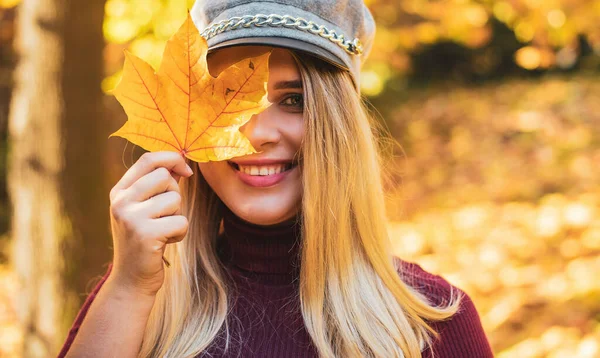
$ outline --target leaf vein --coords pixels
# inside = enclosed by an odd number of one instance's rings
[[[133,132],[124,132],[119,134],[128,135],[140,136],[151,139],[161,142],[162,142],[171,146],[178,151],[180,151],[181,150],[171,143],[167,141],[153,137],[139,133]]]
[[[255,74],[256,70],[257,69],[252,69],[252,74],[247,77],[242,85],[238,88],[236,92],[231,98],[222,109],[220,113],[209,123],[209,126],[203,130],[203,132],[198,135],[190,144],[190,146],[199,138],[204,134],[209,127],[211,127],[214,122],[220,117],[223,112],[229,105],[247,83],[251,77]]]
[[[169,128],[175,140],[180,147],[181,147],[181,145],[178,140],[173,130],[169,124],[164,114],[163,114],[156,101],[156,98],[151,96],[156,106],[156,108],[159,112],[162,117]],[[132,66],[135,70],[138,76],[144,85],[144,88],[145,86],[147,92],[150,93],[149,89],[141,74],[136,66],[132,63]],[[157,84],[160,85],[160,82]],[[158,95],[158,90],[157,93]]]

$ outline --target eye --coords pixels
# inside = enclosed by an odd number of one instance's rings
[[[285,97],[280,103],[281,106],[287,107],[291,110],[298,111],[302,111],[303,107],[303,96],[302,94],[294,93],[296,94],[291,94]]]

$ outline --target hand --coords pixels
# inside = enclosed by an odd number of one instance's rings
[[[179,152],[161,151],[144,153],[135,164],[131,166],[110,192],[110,212],[114,251],[113,268],[111,274],[112,278],[118,286],[141,293],[154,296],[164,282],[163,254],[167,244],[181,241],[186,235],[188,228],[188,219],[181,214],[181,197],[178,182],[181,176],[190,177],[193,172]]]

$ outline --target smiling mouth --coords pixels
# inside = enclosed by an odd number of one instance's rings
[[[256,176],[265,176],[278,174],[289,171],[296,167],[299,164],[296,162],[275,164],[273,165],[269,165],[253,166],[255,165],[241,166],[228,160],[228,164],[234,169],[249,175]]]

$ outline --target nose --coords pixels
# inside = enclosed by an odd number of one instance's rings
[[[281,133],[276,125],[276,120],[268,107],[267,109],[260,113],[252,116],[249,121],[239,128],[240,132],[244,134],[249,140],[253,147],[257,150],[264,150],[266,146],[270,144],[273,145],[279,142],[281,137]]]

